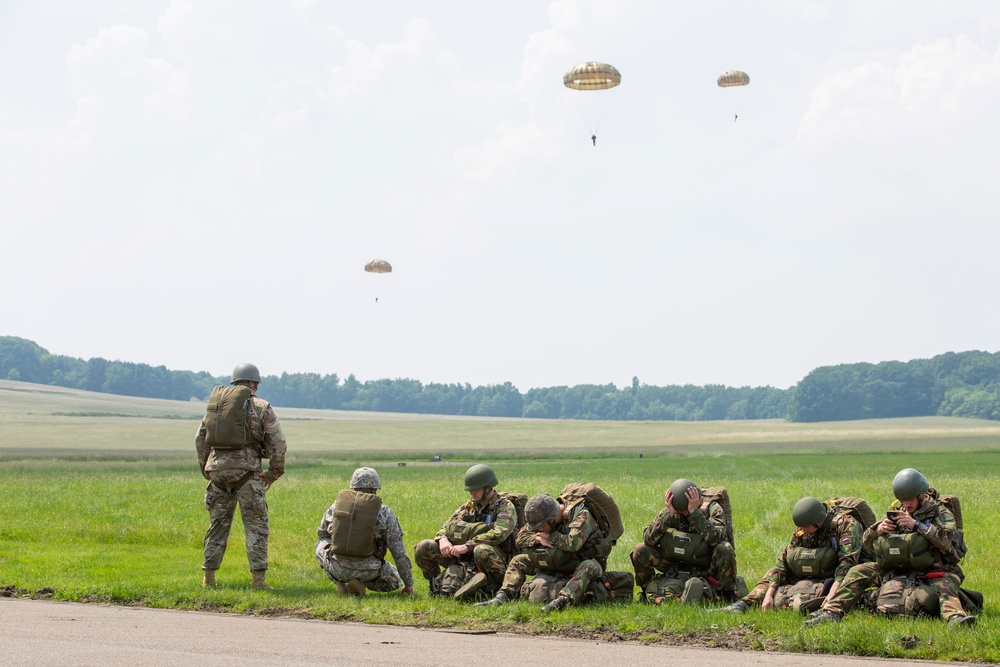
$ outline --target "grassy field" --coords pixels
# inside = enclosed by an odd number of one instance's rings
[[[205,484],[196,471],[192,441],[202,405],[115,397],[9,382],[0,384],[0,421],[7,436],[0,452],[0,482],[7,493],[0,507],[0,583],[11,594],[49,595],[61,599],[417,625],[564,634],[729,647],[920,658],[1000,661],[1000,640],[992,602],[1000,592],[1000,545],[993,527],[999,515],[996,423],[972,420],[924,419],[802,425],[778,422],[624,423],[440,418],[279,409],[290,445],[288,472],[270,491],[272,592],[250,593],[242,533],[237,520],[216,591],[200,589],[201,543],[208,519],[201,502]],[[891,475],[909,465],[925,471],[938,488],[961,494],[971,550],[964,564],[968,586],[985,592],[988,607],[976,629],[954,631],[938,620],[886,620],[855,612],[839,625],[800,630],[801,618],[787,611],[718,617],[701,608],[606,605],[583,607],[546,617],[533,605],[520,602],[487,611],[426,596],[426,585],[418,573],[416,598],[370,595],[362,600],[339,598],[312,558],[318,520],[358,464],[373,464],[383,477],[383,497],[401,519],[408,548],[433,533],[464,498],[460,483],[466,461],[490,460],[507,490],[556,493],[568,480],[596,481],[613,494],[621,507],[627,531],[611,556],[611,569],[630,570],[627,554],[662,504],[663,489],[678,476],[731,489],[740,573],[753,585],[790,537],[790,508],[800,496],[861,495],[878,508],[891,501]]]

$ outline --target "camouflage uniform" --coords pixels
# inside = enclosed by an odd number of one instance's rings
[[[486,574],[494,585],[498,586],[502,580],[509,560],[515,549],[514,541],[517,519],[516,509],[510,500],[495,492],[493,499],[480,509],[471,499],[458,508],[444,525],[459,520],[488,524],[491,528],[466,542],[471,551],[457,560],[472,559],[478,569]],[[423,540],[417,544],[414,550],[416,564],[429,581],[438,575],[441,567],[447,567],[457,559],[442,557],[438,541],[447,534],[443,525],[433,540]]]
[[[269,535],[265,479],[272,483],[284,473],[286,442],[278,419],[269,403],[254,395],[250,415],[250,430],[254,444],[242,449],[213,449],[206,444],[206,425],[203,417],[196,435],[195,444],[202,475],[210,481],[205,494],[205,504],[210,516],[210,525],[205,537],[203,570],[219,570],[226,549],[235,509],[238,503],[245,530],[247,555],[251,571],[262,571],[268,569],[268,539]],[[262,444],[270,459],[269,467],[262,477],[254,474],[238,489],[233,488],[248,472],[259,473],[263,470],[258,442]]]
[[[713,500],[708,505],[695,509],[686,517],[677,512],[672,514],[667,507],[661,510],[652,523],[644,529],[643,542],[635,546],[630,556],[636,576],[636,583],[642,590],[655,577],[658,570],[667,576],[682,575],[705,577],[725,595],[733,596],[737,584],[736,580],[737,570],[734,548],[728,540],[727,522],[725,512],[721,504]],[[709,567],[703,572],[691,565],[672,562],[669,555],[661,552],[660,543],[669,527],[682,532],[699,534],[706,543],[713,547]]]
[[[318,541],[315,546],[315,557],[329,579],[336,582],[347,582],[354,578],[364,583],[369,590],[380,592],[391,592],[401,587],[413,585],[412,565],[402,540],[403,532],[398,520],[390,508],[383,504],[380,509],[376,521],[375,552],[371,556],[360,558],[338,556],[331,551],[332,531],[336,501],[324,515],[317,531]],[[391,553],[396,567],[384,560],[387,552]]]
[[[925,572],[892,572],[891,576],[899,575],[912,577],[934,589],[940,601],[940,615],[946,621],[958,614],[965,615],[957,592],[965,576],[959,566],[945,563],[944,554],[952,546],[952,536],[958,528],[953,515],[943,504],[929,497],[912,515],[930,545],[935,563]],[[841,587],[823,606],[823,610],[834,612],[841,616],[856,606],[868,589],[881,587],[887,573],[877,562],[862,563],[851,568],[843,579]],[[876,523],[865,531],[863,541],[866,548],[872,548],[878,536]],[[929,579],[922,578],[929,572],[940,572],[943,576]],[[908,529],[897,528],[898,533],[912,532]]]
[[[596,520],[581,502],[572,510],[570,519],[562,523],[549,534],[549,540],[555,548],[582,556],[589,556],[603,536]],[[590,582],[601,577],[604,571],[600,563],[595,558],[585,558],[576,567],[569,581],[557,595],[569,597],[571,604],[578,604],[583,600]],[[541,572],[526,554],[521,553],[510,560],[505,573],[501,589],[509,599],[514,599],[519,595],[527,576]],[[519,550],[525,551],[537,546],[543,546],[535,533],[524,526],[516,535],[516,545]]]
[[[862,561],[862,524],[849,513],[828,510],[828,518],[821,527],[811,535],[806,534],[799,530],[794,533],[791,540],[778,557],[774,565],[743,599],[745,603],[761,605],[769,588],[779,590],[804,580],[799,578],[789,569],[788,555],[792,549],[801,548],[811,549],[815,548],[828,547],[837,551],[837,565],[833,575],[834,582],[841,582],[850,569]],[[809,579],[817,583],[823,583],[822,579]]]

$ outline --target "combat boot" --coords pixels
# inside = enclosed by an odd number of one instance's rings
[[[339,595],[345,595],[345,596],[349,594],[346,582],[339,581],[335,581]]]
[[[477,603],[473,606],[479,607],[498,606],[505,604],[510,601],[510,599],[505,591],[501,589],[492,599],[483,602]]]
[[[741,614],[747,611],[749,605],[744,601],[740,600],[728,606],[711,610],[711,611],[716,612],[732,614]]]
[[[976,624],[978,618],[974,615],[956,614],[949,619],[948,624],[950,626],[963,626],[970,627]]]
[[[803,622],[802,627],[808,627],[823,623],[832,622],[840,623],[841,619],[841,615],[839,613],[827,610],[818,610],[810,614],[810,619]]]
[[[484,589],[488,582],[487,575],[482,572],[478,572],[465,584],[454,593],[454,600],[463,601],[474,599]]]
[[[550,612],[562,610],[570,604],[570,598],[564,595],[560,595],[542,608],[543,612]]]
[[[203,571],[203,587],[209,587],[213,588],[217,586],[216,577],[216,570],[207,570],[207,569]]]
[[[346,585],[347,590],[350,595],[361,597],[365,596],[366,592],[366,587],[364,583],[357,579],[351,579]]]
[[[265,582],[266,570],[256,570],[251,572],[252,577],[251,590],[272,590],[274,589]]]

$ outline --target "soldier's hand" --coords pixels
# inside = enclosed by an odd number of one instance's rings
[[[894,518],[894,522],[896,526],[908,529],[914,529],[916,523],[913,517],[908,514],[904,513],[898,515]]]
[[[701,507],[701,500],[700,491],[695,486],[691,486],[686,490],[685,496],[688,501],[688,514]]]
[[[412,585],[410,586],[405,586],[402,588],[402,592],[406,595],[412,596],[414,592],[414,589]]]
[[[896,528],[896,525],[890,518],[886,517],[878,525],[876,532],[881,535],[885,535],[894,532]]]
[[[668,489],[665,496],[666,508],[669,516],[676,516],[678,512],[673,505],[673,496],[672,492]]]
[[[453,545],[450,551],[452,556],[460,556],[469,553],[469,548],[467,544],[462,545]]]
[[[766,611],[772,609],[774,606],[774,595],[775,589],[769,588],[766,594],[761,606],[762,610]]]
[[[536,539],[544,546],[550,548],[554,546],[549,537],[549,533],[536,533]]]
[[[443,537],[438,541],[439,549],[441,555],[446,557],[450,557],[452,553],[453,545],[447,537]]]
[[[270,479],[263,474],[259,472],[255,474],[264,481],[265,487],[265,491],[269,490],[272,483]]]

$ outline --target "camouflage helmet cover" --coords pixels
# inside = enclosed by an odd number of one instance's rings
[[[496,487],[498,484],[498,479],[491,467],[485,464],[477,464],[470,467],[465,474],[464,479],[464,487],[466,491],[470,491],[487,487]]]
[[[672,504],[674,508],[679,511],[687,510],[688,505],[688,501],[685,495],[689,487],[694,487],[700,491],[696,483],[688,479],[682,478],[673,482],[668,489],[672,497]]]
[[[362,467],[355,470],[351,478],[350,487],[353,489],[381,489],[381,484],[378,474],[373,468],[367,467]]]
[[[259,383],[261,382],[261,377],[258,369],[254,364],[246,363],[241,363],[236,366],[233,371],[230,384],[234,384],[238,381],[251,381]]]
[[[929,491],[929,483],[925,476],[914,468],[907,468],[898,472],[893,480],[893,491],[894,495],[898,500],[903,501],[911,500]]]
[[[525,515],[527,526],[529,531],[535,531],[544,524],[553,520],[560,514],[560,508],[558,502],[553,498],[546,494],[536,494],[529,499],[525,506]]]
[[[804,497],[797,502],[792,510],[792,518],[795,525],[800,528],[815,525],[819,526],[822,525],[827,515],[827,507],[819,500],[813,497]]]

